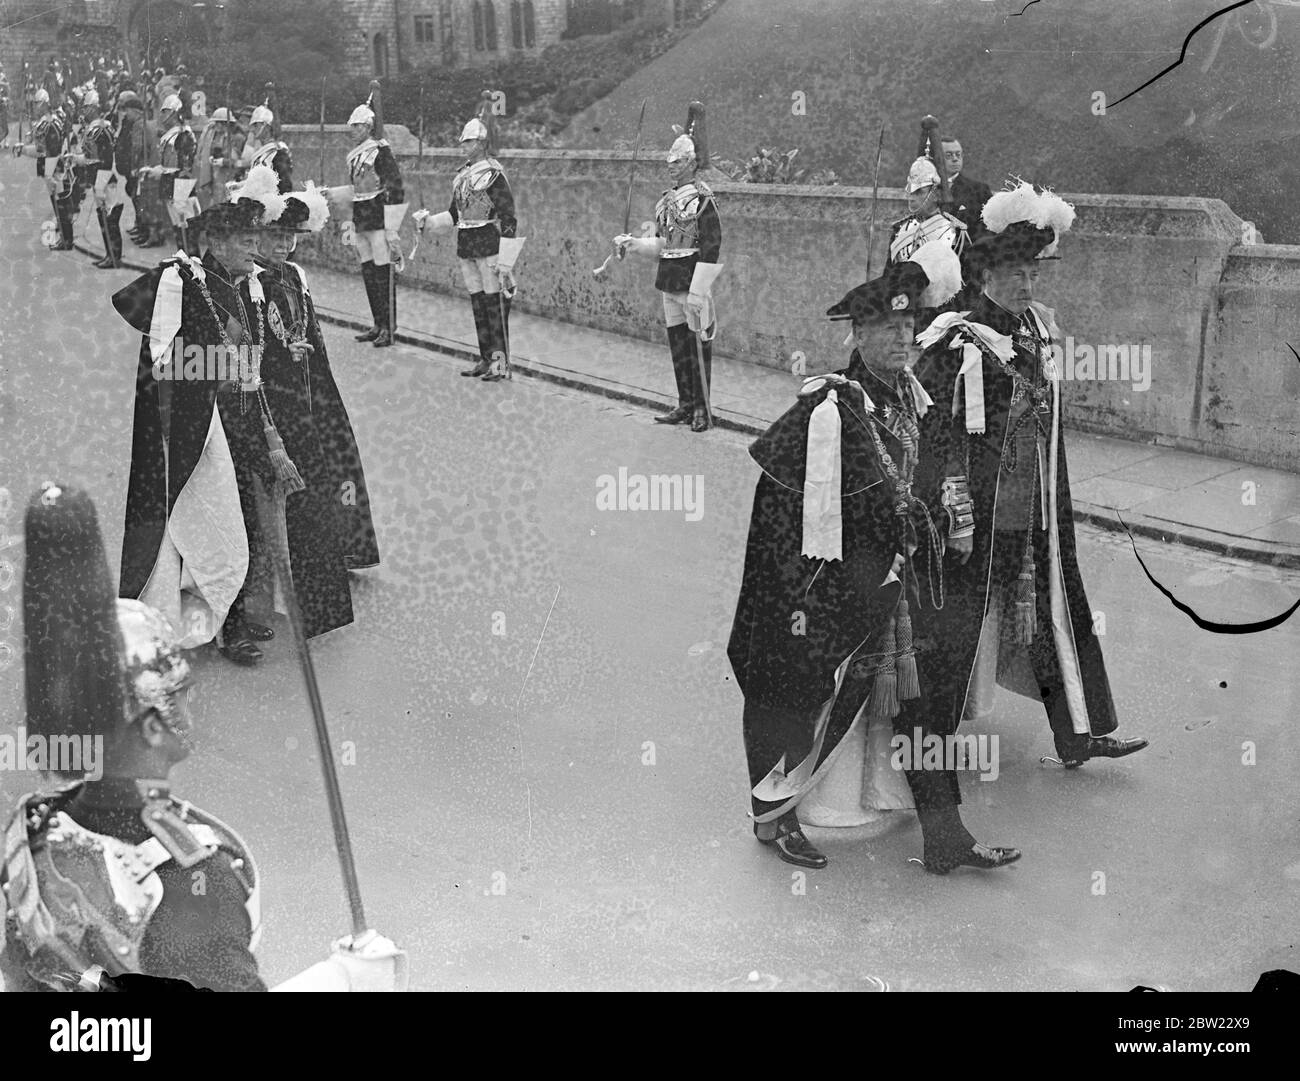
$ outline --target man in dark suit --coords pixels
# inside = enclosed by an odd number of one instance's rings
[[[948,176],[951,200],[943,208],[966,224],[971,242],[978,241],[986,230],[981,218],[983,207],[991,196],[991,190],[987,184],[962,175],[963,163],[963,149],[960,141],[954,138],[944,138],[942,142],[945,169]]]

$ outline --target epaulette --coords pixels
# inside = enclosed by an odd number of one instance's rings
[[[706,182],[697,178],[693,183],[700,195],[705,198],[713,198],[714,194],[712,190]]]
[[[383,138],[374,141],[376,150],[386,147],[389,147],[390,145],[387,139]]]
[[[945,211],[940,211],[947,221],[955,227],[963,231],[967,231],[968,227],[964,221]]]
[[[141,820],[179,867],[188,868],[209,858],[217,852],[217,845],[203,844],[194,834],[183,816],[184,805],[179,805],[169,797],[149,799],[141,813]]]

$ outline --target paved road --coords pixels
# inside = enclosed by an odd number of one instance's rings
[[[921,848],[914,819],[871,841],[828,845],[833,864],[796,893],[791,871],[749,836],[739,722],[741,702],[724,655],[756,471],[739,436],[660,428],[640,409],[526,380],[494,386],[459,378],[454,362],[404,347],[379,352],[329,330],[330,356],[362,442],[383,552],[383,567],[355,578],[357,622],[313,647],[333,731],[371,921],[411,950],[415,988],[868,988],[876,976],[895,989],[1115,989],[1141,982],[1188,989],[1248,988],[1263,968],[1294,965],[1300,870],[1295,789],[1298,620],[1260,636],[1207,636],[1155,594],[1116,537],[1081,529],[1081,560],[1095,608],[1106,614],[1106,649],[1125,732],[1149,735],[1153,747],[1135,758],[1066,774],[1037,760],[1052,744],[1038,706],[1004,697],[991,730],[1002,737],[999,781],[966,784],[967,818],[983,839],[1023,847],[1024,861],[1002,873],[931,878],[906,860]],[[97,499],[114,566],[120,545],[136,343],[106,299],[129,275],[93,270],[84,257],[39,248],[41,193],[9,160],[0,162],[0,365],[0,481],[16,501],[0,534],[20,534],[22,500],[46,476],[86,485]],[[263,666],[248,672],[200,650],[197,713],[203,746],[178,774],[181,790],[237,824],[256,850],[267,886],[261,964],[273,982],[319,958],[346,920],[304,695],[282,622]],[[1153,569],[1213,618],[1241,621],[1284,609],[1300,591],[1300,577],[1143,542]],[[702,514],[597,510],[599,479],[619,472],[702,476]],[[19,679],[5,679],[0,695],[6,725],[18,719]],[[31,777],[0,773],[0,795],[11,800]],[[1256,745],[1256,765],[1242,765],[1244,741]],[[1,634],[21,652],[17,621]]]

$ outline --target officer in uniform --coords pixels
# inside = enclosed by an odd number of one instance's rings
[[[82,134],[80,159],[77,163],[81,191],[92,191],[96,204],[96,211],[105,248],[105,256],[93,264],[102,269],[120,267],[122,239],[115,219],[111,224],[104,203],[95,187],[99,171],[114,172],[116,134],[110,121],[101,114],[100,96],[96,90],[90,90],[84,96],[82,106],[85,125]]]
[[[170,94],[162,101],[161,122],[163,132],[159,139],[159,149],[160,211],[169,219],[167,204],[172,201],[175,180],[192,178],[197,148],[197,140],[187,121],[183,117],[183,103],[178,95]],[[184,236],[183,226],[173,226],[173,236],[178,249],[182,248]]]
[[[357,142],[347,156],[352,197],[350,229],[346,222],[343,230],[344,242],[356,247],[373,322],[372,329],[355,337],[359,341],[370,341],[376,347],[392,346],[396,323],[396,261],[402,259],[398,231],[406,212],[401,171],[387,139],[374,137],[376,114],[368,102],[355,108],[348,121]]]
[[[58,240],[50,245],[52,250],[71,250],[73,246],[71,212],[67,205],[70,197],[73,177],[63,156],[69,123],[61,110],[51,108],[51,100],[47,89],[41,88],[36,91],[33,98],[33,108],[36,115],[31,127],[31,143],[24,145],[23,154],[36,159],[36,175],[45,179],[59,233]],[[47,177],[46,158],[55,159]]]
[[[65,682],[79,687],[99,668],[120,708],[100,710],[74,722],[102,740],[102,756],[91,778],[22,797],[5,827],[0,875],[5,923],[0,946],[0,990],[98,990],[103,978],[134,974],[184,980],[198,988],[222,991],[266,991],[253,954],[260,932],[260,875],[246,843],[225,822],[172,795],[168,775],[192,750],[193,728],[186,696],[194,677],[166,618],[140,601],[82,596],[94,608],[109,604],[117,626],[102,628],[109,649],[69,654],[58,651],[64,623],[95,619],[69,605],[74,575],[24,574],[24,609],[39,616],[27,625],[26,654],[63,666]],[[369,932],[336,943],[331,958],[282,983],[276,990],[404,990],[406,957],[388,940]],[[47,484],[28,509],[26,539],[58,537],[57,553],[74,553],[77,564],[98,564],[96,577],[108,583],[107,567],[93,507],[82,493]],[[44,709],[28,719],[46,739],[69,721]],[[74,501],[69,515],[61,504]]]
[[[470,119],[461,132],[460,147],[468,157],[453,179],[450,209],[431,216],[426,209],[415,214],[418,228],[428,223],[434,230],[457,228],[457,254],[471,302],[479,347],[479,361],[470,369],[462,371],[461,376],[478,376],[484,381],[496,381],[510,376],[508,323],[511,300],[516,290],[513,269],[525,241],[516,237],[517,225],[513,196],[501,163],[490,154],[490,131],[482,116]]]
[[[941,209],[942,179],[934,161],[924,154],[915,160],[910,168],[905,187],[909,214],[894,224],[890,239],[887,266],[893,266],[905,261],[923,245],[936,240],[948,244],[959,257],[964,256],[968,246],[967,227],[961,220]],[[940,312],[960,303],[965,294],[960,294],[944,308],[929,309],[915,313],[917,326],[922,329]]]
[[[199,139],[196,154],[196,173],[198,182],[195,191],[203,211],[213,204],[226,201],[227,195],[226,183],[236,178],[238,163],[235,141],[237,126],[228,108],[222,106],[213,111]]]
[[[293,190],[291,151],[288,144],[274,137],[274,116],[268,102],[254,109],[251,115],[249,142],[253,148],[249,157],[249,166],[266,165],[274,169],[279,179],[279,192],[286,193]]]
[[[655,287],[661,294],[679,403],[674,410],[654,418],[657,423],[679,424],[690,420],[693,432],[703,432],[710,427],[711,342],[717,330],[712,293],[713,283],[722,265],[719,261],[722,233],[714,195],[708,185],[695,174],[708,162],[704,139],[703,105],[691,103],[685,129],[675,128],[679,133],[666,158],[673,187],[663,193],[656,207],[656,234],[652,237],[616,236],[613,243],[621,256],[629,250],[658,258]]]

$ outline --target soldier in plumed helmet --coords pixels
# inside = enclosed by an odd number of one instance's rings
[[[712,286],[722,265],[719,261],[722,231],[714,194],[697,172],[708,164],[702,104],[692,102],[685,127],[680,128],[665,160],[674,186],[662,194],[655,211],[656,233],[651,237],[616,236],[613,243],[620,254],[630,250],[658,258],[655,287],[661,294],[678,398],[677,408],[654,418],[657,423],[678,424],[690,421],[692,432],[703,432],[710,427],[711,344],[717,328]]]
[[[964,257],[969,245],[966,223],[941,208],[950,197],[936,119],[928,116],[922,122],[922,133],[918,155],[910,167],[905,186],[909,212],[907,216],[894,223],[890,238],[887,265],[892,265],[905,260],[924,244],[938,240],[949,245],[959,258]],[[916,312],[917,328],[922,330],[942,308]],[[943,307],[950,309],[959,305],[968,295],[963,291]]]
[[[194,748],[194,727],[186,696],[195,679],[171,625],[159,612],[136,600],[114,600],[94,504],[79,490],[47,482],[29,504],[26,523],[27,562],[23,592],[28,673],[28,728],[40,738],[81,737],[99,748],[93,767],[67,768],[77,763],[46,763],[50,786],[22,797],[3,828],[5,859],[0,868],[5,928],[0,939],[0,991],[158,989],[140,979],[183,980],[194,988],[221,991],[267,991],[254,954],[261,930],[261,877],[249,847],[228,824],[172,794],[169,774]],[[405,956],[385,937],[370,932],[336,941],[330,957],[277,986],[274,990],[392,991],[406,988]]]
[[[377,347],[392,346],[396,327],[396,269],[402,257],[398,232],[407,211],[400,167],[387,140],[382,137],[382,119],[377,107],[380,103],[378,83],[373,83],[368,101],[354,109],[348,120],[356,144],[348,155],[349,185],[329,190],[332,204],[345,213],[350,210],[351,220],[343,222],[343,242],[356,248],[372,319],[372,328],[356,336],[358,341],[368,341]]]
[[[493,156],[490,102],[485,100],[478,115],[467,122],[462,131],[459,144],[467,159],[453,179],[449,209],[432,215],[426,209],[416,213],[417,226],[439,230],[456,228],[458,260],[471,302],[479,349],[479,361],[461,375],[494,382],[509,376],[509,310],[515,292],[514,267],[525,241],[517,237],[517,223],[513,193],[501,163]]]
[[[268,91],[263,104],[254,108],[250,117],[247,147],[249,166],[266,165],[274,169],[279,180],[279,192],[284,193],[293,190],[292,157],[290,147],[278,137],[275,113],[272,108],[271,87]]]

